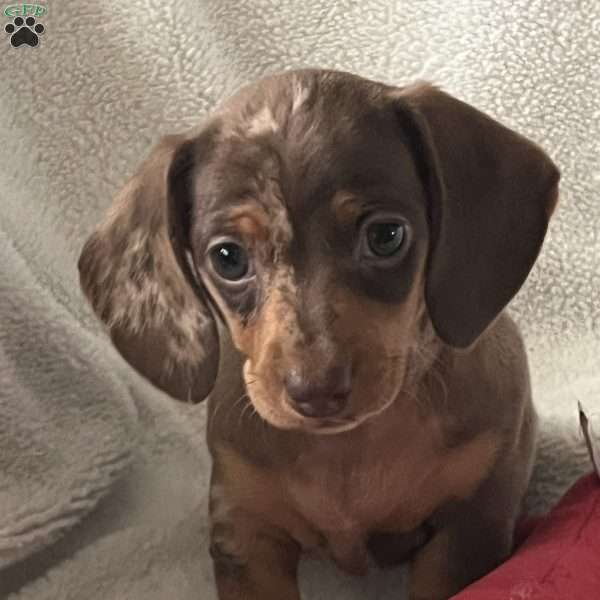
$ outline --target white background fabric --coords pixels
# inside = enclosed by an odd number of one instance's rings
[[[0,598],[45,600],[61,598],[212,600],[214,593],[206,546],[206,489],[209,464],[202,433],[204,410],[172,403],[140,379],[119,359],[81,298],[75,264],[81,245],[113,196],[160,135],[194,126],[217,102],[248,81],[279,69],[304,66],[338,68],[398,84],[427,78],[544,145],[563,172],[561,201],[541,258],[512,308],[526,335],[531,361],[535,397],[542,419],[542,441],[528,505],[534,510],[546,510],[578,474],[590,468],[577,423],[577,401],[600,411],[600,4],[594,0],[302,0],[179,0],[105,0],[101,2],[47,1],[46,31],[38,48],[11,48],[6,38],[0,52],[0,351],[0,570]],[[399,571],[356,580],[341,576],[329,565],[302,565],[303,597],[308,600],[401,599]]]

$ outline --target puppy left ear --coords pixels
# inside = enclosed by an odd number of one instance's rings
[[[559,170],[538,146],[470,106],[428,85],[424,84],[400,90],[394,94],[397,109],[429,196],[430,248],[425,291],[429,313],[438,335],[447,343],[456,347],[469,347],[494,320],[524,283],[540,251],[558,196]]]
[[[210,145],[209,131],[195,137],[171,136],[163,138],[115,200],[106,218],[86,242],[79,260],[80,284],[97,315],[108,326],[113,343],[127,361],[154,384],[175,398],[183,401],[200,402],[207,396],[215,382],[219,361],[219,341],[207,294],[188,262],[192,175]]]

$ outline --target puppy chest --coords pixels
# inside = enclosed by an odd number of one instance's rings
[[[347,469],[342,466],[333,464],[312,473],[300,472],[286,478],[290,501],[301,515],[314,527],[326,536],[332,533],[341,533],[362,535],[385,522],[395,513],[403,509],[407,516],[407,527],[411,526],[415,518],[416,504],[413,500],[415,494],[411,489],[411,484],[419,486],[420,482],[415,479],[417,474],[399,464],[391,468],[384,463],[365,466],[354,466]],[[423,479],[423,474],[418,478]]]
[[[368,564],[366,545],[369,533],[408,534],[418,528],[434,510],[453,497],[466,497],[474,491],[493,463],[498,448],[496,436],[483,434],[463,446],[441,452],[421,439],[410,445],[411,452],[401,452],[388,445],[386,454],[358,447],[337,453],[327,444],[327,452],[307,452],[294,462],[279,470],[264,469],[247,462],[237,452],[219,451],[220,476],[218,485],[213,485],[211,514],[213,521],[233,524],[237,541],[250,552],[257,528],[272,526],[286,532],[306,550],[326,551],[344,570],[353,573],[363,573]]]
[[[417,528],[426,516],[422,512],[422,503],[415,501],[417,495],[411,492],[410,483],[417,484],[412,469],[398,465],[391,472],[386,462],[366,466],[359,465],[345,471],[343,466],[334,464],[313,474],[295,473],[295,477],[287,477],[286,484],[289,501],[311,529],[317,532],[321,542],[320,551],[326,553],[344,570],[352,574],[361,574],[367,571],[370,560],[367,548],[367,542],[370,534],[379,531],[393,531],[399,533],[407,533]],[[305,550],[315,550],[306,546]]]
[[[373,531],[407,533],[418,527],[438,508],[449,500],[470,497],[493,465],[498,449],[498,438],[493,434],[483,433],[462,446],[440,452],[427,443],[416,444],[412,452],[369,453],[362,457],[352,456],[345,458],[336,457],[328,461],[310,457],[299,462],[285,477],[288,500],[309,523],[326,537],[342,534],[361,538]]]

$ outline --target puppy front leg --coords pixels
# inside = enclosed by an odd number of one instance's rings
[[[409,600],[447,600],[471,583],[488,573],[509,556],[513,539],[514,519],[505,515],[501,516],[487,513],[475,505],[469,503],[469,509],[464,509],[447,525],[439,530],[414,558],[410,566],[409,585]]]
[[[448,528],[437,533],[415,558],[411,565],[410,571],[409,596],[410,600],[447,600],[473,582],[491,571],[510,555],[512,536],[512,527],[506,526],[500,529],[496,526],[479,522],[480,528],[460,531],[457,527]]]
[[[212,527],[210,552],[212,556],[219,600],[300,600],[297,582],[297,569],[299,561],[300,551],[296,543],[281,532],[267,527],[262,523],[253,521],[251,517],[240,515],[232,515],[232,521],[216,524]]]

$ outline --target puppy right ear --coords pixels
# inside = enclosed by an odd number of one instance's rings
[[[207,301],[207,292],[195,277],[187,260],[192,171],[206,144],[202,137],[168,136],[162,140],[115,200],[106,218],[85,244],[78,262],[81,287],[99,318],[108,326],[113,343],[125,359],[150,381],[176,399],[191,402],[200,402],[208,395],[215,382],[219,361],[219,345],[216,325]]]
[[[428,209],[431,235],[425,295],[430,317],[438,335],[448,344],[460,348],[469,347],[488,328],[523,285],[541,249],[549,223],[558,199],[560,173],[556,165],[540,147],[471,106],[427,84],[403,88],[394,94],[396,108],[410,142],[429,196]]]

